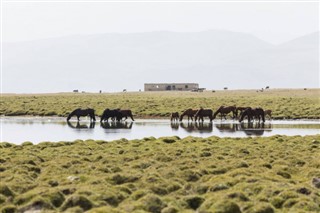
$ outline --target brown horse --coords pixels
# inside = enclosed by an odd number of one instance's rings
[[[264,123],[265,121],[265,117],[264,110],[261,108],[257,108],[253,109],[251,108],[247,108],[247,109],[243,111],[239,120],[239,122],[242,122],[243,121],[245,117],[247,117],[249,124],[252,120],[253,122],[253,119],[257,119],[260,124],[260,120],[261,118]]]
[[[174,112],[172,113],[171,114],[171,122],[177,122],[179,119],[179,113],[178,112]]]
[[[208,117],[210,120],[211,123],[213,119],[213,111],[210,109],[204,109],[202,108],[198,110],[195,115],[195,122],[198,118],[199,116],[199,122],[201,118],[202,123],[204,121],[204,117]]]
[[[220,113],[221,119],[221,121],[223,116],[226,120],[226,115],[232,112],[233,114],[233,118],[234,120],[237,116],[237,113],[236,106],[230,106],[224,107],[226,106],[220,106],[217,111],[213,114],[213,118],[214,120],[219,113]]]
[[[188,120],[189,122],[190,117],[193,122],[193,118],[195,114],[196,114],[198,110],[188,109],[184,111],[180,116],[180,121],[182,121],[184,116],[188,116]]]
[[[89,114],[90,118],[90,123],[93,119],[93,121],[97,120],[95,119],[95,115],[94,111],[96,110],[90,108],[84,109],[79,108],[73,111],[68,115],[67,120],[68,121],[70,120],[72,116],[77,116],[77,120],[79,121],[80,120],[79,117],[82,116],[88,116]]]
[[[265,114],[265,118],[268,114],[269,119],[272,120],[272,110],[265,110],[264,112]]]

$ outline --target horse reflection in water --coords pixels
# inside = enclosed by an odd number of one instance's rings
[[[75,129],[93,129],[95,126],[95,122],[90,122],[89,126],[86,124],[80,124],[80,123],[78,120],[75,125],[69,121],[67,121],[68,126]]]
[[[213,130],[213,126],[211,122],[209,123],[205,123],[199,122],[201,123],[194,122],[196,123],[191,123],[187,122],[189,123],[180,123],[180,127],[184,129],[188,132],[202,132],[200,133],[207,132],[212,132]],[[172,128],[172,125],[171,126]]]
[[[218,123],[214,125],[216,126],[215,127],[221,132],[234,132],[239,131],[239,124],[231,123]]]
[[[240,130],[245,132],[244,133],[248,136],[261,136],[263,135],[265,131],[272,131],[271,128],[271,124],[257,123],[241,123],[240,126]]]
[[[133,122],[102,122],[101,125],[102,128],[107,129],[131,129],[133,124]]]
[[[230,123],[226,124],[215,124],[215,127],[221,132],[226,132],[231,133],[229,132],[243,131],[246,135],[251,136],[261,136],[263,135],[265,131],[272,131],[271,128],[271,124],[257,123],[243,123],[239,124],[235,123]]]

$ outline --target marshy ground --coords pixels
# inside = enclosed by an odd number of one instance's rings
[[[159,212],[163,213],[184,212],[216,212],[225,213],[250,212],[261,213],[284,212],[320,212],[320,177],[320,135],[308,136],[283,136],[277,135],[272,137],[250,138],[220,138],[216,137],[202,138],[189,137],[182,139],[175,137],[157,138],[153,137],[129,141],[125,139],[110,142],[93,140],[55,143],[45,142],[35,145],[29,142],[19,145],[15,145],[8,143],[0,143],[0,204],[2,212],[21,212],[29,210],[40,210],[44,212]]]

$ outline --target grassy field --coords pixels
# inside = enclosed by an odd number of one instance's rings
[[[169,117],[171,112],[181,112],[188,108],[197,108],[201,107],[208,108],[215,110],[222,105],[228,106],[229,105],[259,107],[272,110],[274,119],[293,119],[306,118],[311,119],[320,118],[320,89],[310,89],[306,90],[300,89],[273,89],[262,92],[257,92],[253,90],[225,91],[219,91],[213,92],[209,91],[201,93],[187,92],[139,92],[117,93],[104,93],[100,94],[82,93],[75,94],[73,93],[18,95],[3,94],[0,103],[0,115],[13,116],[23,115],[40,116],[66,116],[75,109],[81,107],[83,108],[90,107],[95,109],[97,115],[101,115],[104,109],[108,108],[112,109],[114,108],[131,109],[136,117],[142,118]]]
[[[247,212],[252,213],[295,212],[320,212],[320,183],[313,183],[314,178],[320,178],[320,135],[310,136],[277,136],[262,138],[220,138],[216,137],[202,138],[189,137],[182,139],[176,137],[158,138],[147,138],[129,141],[125,139],[110,142],[89,140],[85,141],[63,142],[54,143],[44,142],[33,146],[31,142],[26,142],[22,145],[15,145],[4,142],[0,144],[0,206],[1,212],[20,212],[40,209],[44,212],[58,212],[62,211],[71,212],[152,212],[156,213],[193,212],[204,213],[208,212],[231,213]]]

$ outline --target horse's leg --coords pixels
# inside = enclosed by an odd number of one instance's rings
[[[79,117],[81,117],[77,115],[77,120],[80,121]]]

